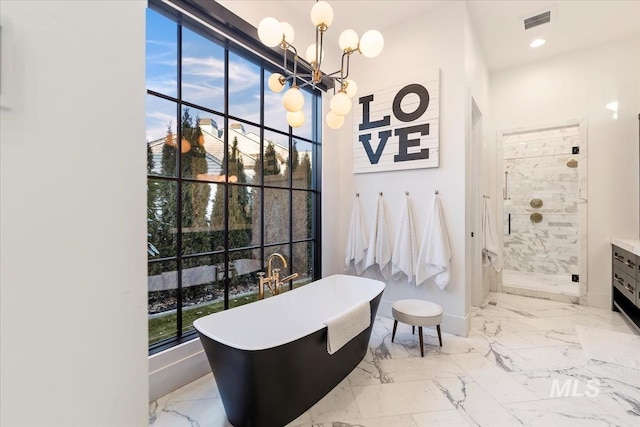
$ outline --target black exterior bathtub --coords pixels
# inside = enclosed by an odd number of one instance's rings
[[[289,292],[248,305],[203,317],[194,322],[216,381],[228,419],[235,427],[282,427],[297,418],[335,387],[360,363],[366,353],[375,317],[384,288],[383,282],[352,276],[336,275],[325,278]],[[371,325],[332,355],[327,352],[327,329],[323,321],[365,300],[370,301]]]

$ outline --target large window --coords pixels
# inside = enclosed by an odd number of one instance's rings
[[[287,125],[279,94],[270,93],[265,82],[275,67],[204,27],[189,26],[152,9],[147,10],[147,95],[148,277],[149,340],[151,353],[195,337],[192,321],[204,315],[252,302],[257,299],[258,272],[263,271],[268,257],[276,251],[285,257],[289,268],[280,274],[297,272],[299,277],[289,284],[290,288],[300,286],[318,278],[319,247],[317,216],[320,198],[318,189],[320,93],[307,88],[304,92],[306,125],[293,130]]]

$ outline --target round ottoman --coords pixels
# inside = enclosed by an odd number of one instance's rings
[[[440,345],[442,347],[442,342],[440,325],[443,315],[443,311],[441,306],[429,301],[414,299],[397,300],[392,307],[392,312],[394,319],[394,323],[392,335],[392,343],[394,340],[398,322],[412,325],[412,332],[415,333],[415,326],[419,327],[419,337],[421,352],[421,356],[424,357],[422,326],[436,326]]]

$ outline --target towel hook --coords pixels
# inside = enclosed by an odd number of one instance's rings
[[[435,190],[435,195],[438,195],[439,194],[439,190]]]
[[[359,193],[355,193],[355,197],[359,197],[360,196]]]
[[[383,193],[381,192],[380,191],[379,196],[383,196]]]
[[[405,191],[405,195],[408,196],[409,196],[409,191]]]

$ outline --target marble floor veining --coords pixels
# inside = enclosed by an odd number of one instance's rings
[[[425,328],[425,357],[421,358],[417,336],[412,335],[410,326],[399,326],[395,341],[391,343],[392,319],[378,316],[374,325],[368,353],[356,369],[327,395],[288,426],[330,427],[523,426],[639,426],[640,420],[640,354],[630,352],[640,344],[640,339],[617,313],[607,310],[501,293],[491,293],[482,306],[472,308],[471,330],[467,338],[443,334],[443,347],[439,347],[436,330]],[[213,376],[209,374],[186,386],[151,403],[149,407],[149,424],[153,427],[229,427]]]

